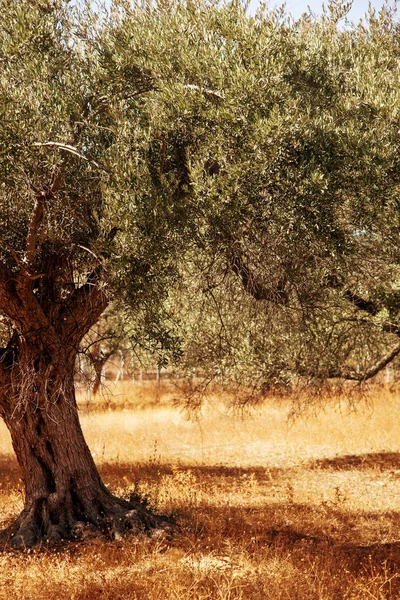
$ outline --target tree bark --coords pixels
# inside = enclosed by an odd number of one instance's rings
[[[103,381],[102,382],[103,376],[103,371],[106,360],[100,360],[102,361],[97,361],[93,363],[94,375],[94,379],[92,385],[92,393],[95,397],[101,390]]]
[[[104,534],[117,539],[129,531],[134,533],[147,530],[165,531],[169,529],[169,520],[151,513],[137,498],[128,501],[114,497],[102,482],[80,427],[74,387],[74,374],[77,351],[82,337],[98,319],[108,302],[104,292],[91,281],[75,291],[61,304],[42,306],[34,292],[28,274],[22,272],[18,278],[8,273],[2,274],[0,266],[0,305],[14,324],[14,333],[6,349],[0,352],[0,413],[10,432],[14,449],[21,469],[25,490],[24,508],[16,521],[0,534],[0,542],[15,548],[28,548],[38,544],[56,545],[63,541],[90,535]]]
[[[22,513],[1,536],[2,541],[15,548],[28,548],[40,543],[55,545],[65,540],[102,533],[114,538],[122,537],[126,533],[154,529],[163,529],[168,523],[167,519],[154,515],[137,500],[129,502],[113,496],[102,482],[80,427],[74,389],[74,357],[71,351],[67,360],[62,348],[58,356],[49,356],[43,347],[21,344],[18,360],[10,366],[3,359],[2,370],[2,391],[12,397],[1,402],[1,414],[11,434],[12,442],[22,473],[25,490],[25,504]]]

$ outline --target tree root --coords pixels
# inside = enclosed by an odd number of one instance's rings
[[[118,542],[144,534],[153,539],[170,539],[177,526],[171,517],[158,515],[147,508],[144,503],[136,499],[128,502],[109,495],[106,502],[96,508],[92,506],[85,519],[68,510],[58,510],[57,514],[49,515],[48,507],[45,500],[37,501],[24,509],[17,519],[6,529],[0,532],[0,550],[26,550],[32,548],[59,548],[71,541],[89,542],[95,539],[113,540]]]

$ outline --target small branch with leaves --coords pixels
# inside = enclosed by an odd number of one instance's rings
[[[84,153],[74,146],[67,144],[59,142],[51,141],[46,142],[36,142],[30,145],[37,147],[47,147],[59,149],[60,151],[64,151],[74,155],[92,164],[97,168],[102,170],[106,172],[110,172],[105,166],[105,165],[87,153]]]

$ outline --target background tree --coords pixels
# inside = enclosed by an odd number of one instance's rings
[[[82,341],[80,346],[79,357],[79,368],[81,377],[84,385],[94,396],[101,392],[105,379],[105,371],[107,363],[111,360],[114,364],[114,368],[118,365],[117,378],[119,379],[123,373],[125,361],[131,354],[131,345],[127,334],[128,328],[124,315],[118,310],[117,306],[111,303],[94,326],[88,332]]]
[[[387,10],[364,26],[341,32],[336,23],[345,8],[334,2],[323,19],[293,22],[280,11],[264,11],[250,18],[241,3],[115,3],[109,16],[97,16],[88,5],[76,13],[64,0],[34,2],[3,0],[0,28],[0,170],[0,304],[7,343],[2,352],[0,414],[8,426],[24,479],[26,495],[24,511],[6,533],[12,546],[28,547],[44,537],[51,544],[78,534],[84,523],[119,536],[128,529],[159,527],[161,521],[136,502],[117,499],[103,486],[79,426],[74,389],[74,367],[80,344],[114,296],[123,311],[135,311],[138,335],[163,357],[179,357],[185,328],[178,294],[189,274],[197,292],[199,280],[212,303],[229,289],[233,321],[222,330],[232,342],[215,345],[214,362],[235,364],[234,349],[249,347],[241,356],[256,357],[253,370],[301,372],[321,377],[352,376],[357,353],[373,341],[375,364],[366,365],[365,377],[400,352],[398,337],[399,176],[398,159],[399,103],[398,29],[393,15]],[[229,312],[227,304],[209,313],[210,333]],[[254,302],[242,309],[243,289]],[[238,332],[233,322],[245,316]],[[202,357],[210,358],[205,344]]]

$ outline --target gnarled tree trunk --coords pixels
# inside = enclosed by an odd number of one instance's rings
[[[0,414],[10,431],[15,452],[21,468],[25,489],[25,506],[18,518],[0,536],[9,545],[20,548],[29,547],[42,542],[53,545],[65,540],[82,536],[87,532],[102,532],[115,537],[123,536],[127,530],[136,531],[168,527],[167,519],[154,515],[138,501],[130,502],[114,497],[102,482],[82,433],[78,417],[74,386],[74,368],[79,342],[107,305],[107,298],[93,280],[72,293],[64,303],[41,305],[31,285],[10,273],[0,275],[0,304],[6,309],[14,324],[14,333],[0,360]]]

